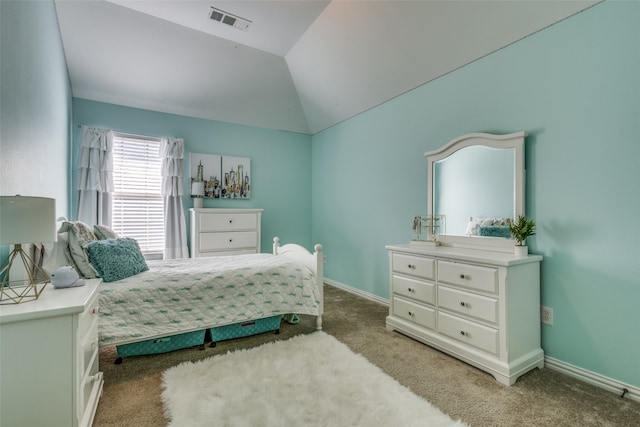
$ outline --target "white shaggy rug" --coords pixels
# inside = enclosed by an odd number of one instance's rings
[[[289,340],[272,342],[255,348],[226,353],[197,362],[185,362],[163,372],[163,400],[166,414],[174,427],[207,426],[243,427],[254,426],[368,426],[464,426],[463,422],[456,422],[402,385],[333,337],[323,332],[315,332],[308,335],[297,336]]]

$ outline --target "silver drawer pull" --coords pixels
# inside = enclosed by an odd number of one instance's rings
[[[416,267],[415,265],[409,264],[408,263],[408,268],[411,269],[415,269]]]

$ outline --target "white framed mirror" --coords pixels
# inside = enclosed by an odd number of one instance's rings
[[[514,243],[508,230],[508,222],[525,213],[525,186],[524,147],[525,131],[504,135],[477,133],[467,134],[453,140],[439,149],[425,153],[428,163],[428,215],[441,215],[445,217],[446,229],[438,237],[441,245],[473,248],[497,251],[512,252]]]

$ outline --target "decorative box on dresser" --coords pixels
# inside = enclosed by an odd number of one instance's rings
[[[390,262],[390,310],[386,322],[387,329],[397,331],[453,356],[493,375],[500,383],[511,385],[523,374],[536,367],[544,367],[544,356],[540,341],[540,266],[541,256],[533,255],[518,257],[511,253],[443,246],[419,247],[408,245],[387,246]]]
[[[213,208],[190,208],[190,256],[195,257],[260,253],[261,229],[261,217],[262,209],[235,209]]]
[[[15,305],[0,305],[0,423],[1,427],[38,426],[63,427],[90,426],[93,421],[103,385],[103,374],[99,372],[98,341],[98,289],[101,279],[87,280],[85,286],[62,289],[54,289],[51,285],[47,285],[37,300]]]

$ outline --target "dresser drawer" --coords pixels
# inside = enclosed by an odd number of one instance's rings
[[[396,253],[393,253],[392,258],[392,270],[395,272],[402,273],[428,279],[432,279],[435,277],[434,272],[435,262],[433,258],[422,257]]]
[[[82,341],[86,336],[90,328],[92,328],[94,323],[97,327],[98,317],[98,299],[96,294],[89,303],[87,308],[83,312],[78,315],[78,338]],[[97,331],[96,336],[97,338]]]
[[[435,284],[403,276],[393,275],[392,278],[392,289],[393,293],[414,299],[428,304],[435,305],[435,297],[436,293],[435,288]]]
[[[438,332],[443,335],[447,336],[458,341],[495,355],[498,355],[498,330],[456,317],[442,312],[438,312]]]
[[[438,287],[438,307],[442,308],[471,317],[493,323],[497,323],[498,319],[498,301],[497,299],[474,294],[467,292],[442,286]]]
[[[438,281],[442,283],[446,283],[450,284],[487,292],[496,293],[498,281],[498,270],[495,268],[484,267],[462,263],[438,260]]]
[[[420,325],[427,328],[435,330],[435,310],[429,308],[398,297],[393,296],[393,315]]]
[[[217,231],[250,230],[256,230],[258,227],[258,215],[251,213],[208,213],[204,212],[199,213],[200,223],[200,232]]]
[[[98,363],[98,358],[96,357],[93,363],[82,379],[79,392],[78,413],[78,418],[81,420],[86,420],[91,417],[87,412],[92,409],[89,407],[91,402],[95,402],[98,398],[102,387],[103,373],[99,372]],[[91,425],[89,424],[83,424],[81,421],[80,425]]]
[[[199,251],[206,251],[221,250],[219,251],[247,248],[257,248],[257,232],[253,231],[248,231],[244,232],[229,232],[207,233],[199,233]]]
[[[84,337],[80,339],[80,356],[82,359],[78,361],[78,368],[81,375],[84,375],[89,367],[93,362],[93,358],[98,358],[98,321],[92,323],[92,325],[88,332]]]

